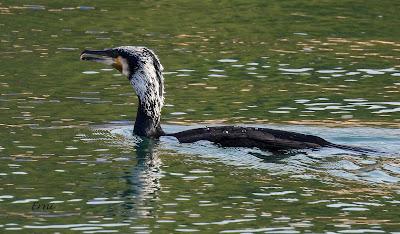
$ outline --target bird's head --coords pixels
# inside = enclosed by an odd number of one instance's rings
[[[151,50],[145,47],[127,46],[123,46],[114,48],[102,50],[84,50],[81,54],[80,59],[86,61],[92,61],[102,63],[113,67],[127,77],[134,89],[139,99],[141,106],[148,116],[159,118],[164,101],[164,88],[162,71],[163,67],[155,53]]]

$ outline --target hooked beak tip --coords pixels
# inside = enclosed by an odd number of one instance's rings
[[[86,56],[90,55],[91,53],[90,52],[92,51],[88,50],[86,50],[86,49],[82,51],[80,55],[80,60],[85,60]]]
[[[89,58],[91,54],[89,50],[83,50],[80,55],[80,60],[83,61],[88,60],[88,58]]]
[[[82,61],[87,61],[93,59],[95,58],[93,57],[91,57],[90,54],[82,53],[81,52],[80,59]]]

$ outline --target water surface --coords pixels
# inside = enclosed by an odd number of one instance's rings
[[[230,233],[254,232],[275,233],[396,233],[400,231],[399,205],[400,201],[399,120],[400,56],[399,3],[392,1],[289,2],[275,1],[194,2],[178,1],[67,1],[5,1],[0,2],[0,187],[0,232],[30,233],[59,232],[94,233],[98,232],[143,233],[173,232]],[[131,134],[137,103],[136,96],[125,78],[112,69],[96,64],[79,62],[80,50],[108,48],[121,45],[145,45],[156,51],[165,67],[166,103],[163,113],[164,130],[171,132],[201,126],[221,124],[235,124],[282,129],[318,135],[336,143],[356,145],[379,150],[383,153],[360,154],[336,149],[307,150],[275,155],[255,149],[221,148],[207,142],[180,145],[175,139],[163,137],[157,142],[143,140]],[[44,205],[49,209],[37,209],[37,204]]]

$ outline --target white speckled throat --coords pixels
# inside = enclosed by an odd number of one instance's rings
[[[130,82],[134,89],[139,99],[140,104],[144,111],[148,116],[156,119],[160,119],[161,112],[164,102],[164,88],[162,72],[163,68],[155,54],[151,51],[143,47],[143,52],[144,54],[148,53],[152,56],[141,56],[136,69],[129,69],[132,73],[129,74],[129,78]],[[124,68],[127,64],[122,63],[123,67],[123,70],[129,70]]]

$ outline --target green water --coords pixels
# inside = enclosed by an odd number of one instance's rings
[[[219,233],[263,232],[270,233],[400,233],[400,227],[400,130],[400,19],[398,15],[400,2],[392,1],[104,1],[3,1],[0,7],[0,232],[21,233],[89,233],[103,232],[138,233],[177,233],[182,232]],[[131,134],[137,106],[136,96],[125,77],[102,65],[78,61],[82,49],[102,49],[121,45],[144,45],[156,51],[165,68],[166,102],[162,118],[165,130],[171,132],[193,127],[214,124],[245,124],[291,130],[319,135],[331,141],[379,149],[385,153],[365,155],[331,149],[298,152],[288,155],[274,155],[254,149],[224,149],[208,143],[182,144],[164,136],[159,142],[144,141]],[[36,208],[44,205],[50,209]]]

